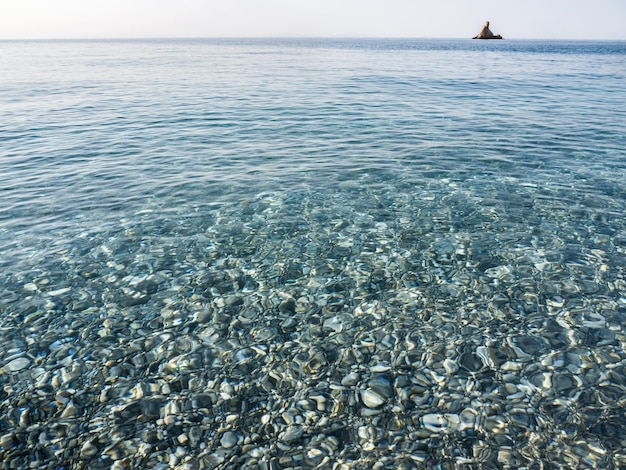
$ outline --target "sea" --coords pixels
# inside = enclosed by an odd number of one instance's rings
[[[593,41],[267,38],[252,39],[0,41],[0,469],[375,469],[626,468],[626,42]]]

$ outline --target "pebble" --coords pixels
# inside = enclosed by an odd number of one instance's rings
[[[47,294],[51,297],[57,297],[67,293],[71,291],[72,289],[69,287],[65,287],[67,288],[56,289],[58,290],[48,291]]]
[[[14,443],[13,436],[12,434],[6,434],[1,436],[0,437],[0,445],[4,450],[8,450],[12,448]]]
[[[278,437],[280,441],[288,443],[294,441],[298,439],[303,435],[304,431],[303,427],[298,425],[292,425],[288,426],[286,430],[280,433]]]
[[[386,402],[385,398],[381,396],[377,393],[371,390],[367,389],[361,391],[361,398],[364,404],[369,408],[377,408],[381,406]]]
[[[80,450],[80,457],[83,458],[90,458],[94,456],[98,453],[98,448],[90,441],[86,441],[82,446]]]
[[[13,372],[17,372],[25,369],[30,366],[30,360],[24,357],[20,357],[13,360],[4,366],[4,369]]]
[[[223,435],[220,440],[222,447],[229,449],[233,447],[237,444],[238,439],[235,433],[230,431],[226,431]]]
[[[352,372],[342,378],[341,383],[342,385],[347,387],[356,385],[358,382],[360,378],[359,374],[355,372]]]
[[[448,421],[443,414],[430,413],[422,416],[421,420],[424,427],[428,430],[432,432],[437,433],[444,431],[448,425]]]

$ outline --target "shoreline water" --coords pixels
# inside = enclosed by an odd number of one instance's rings
[[[626,332],[626,166],[624,156],[623,49],[605,44],[567,45],[505,41],[508,49],[475,50],[472,41],[441,42],[348,41],[350,48],[301,40],[295,47],[270,39],[258,42],[123,41],[97,44],[74,42],[31,48],[31,44],[8,45],[15,67],[0,79],[0,199],[0,343],[0,468],[455,468],[492,468],[540,465],[588,468],[625,466],[623,405]]]

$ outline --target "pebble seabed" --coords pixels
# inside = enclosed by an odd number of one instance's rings
[[[19,264],[4,260],[0,297],[0,469],[71,469],[174,468],[185,469],[390,468],[626,468],[626,306],[624,197],[587,195],[572,203],[572,187],[565,182],[549,187],[501,180],[479,193],[445,180],[404,191],[382,185],[370,190],[355,185],[319,192],[268,193],[210,210],[160,217],[152,210],[95,229],[55,234]]]

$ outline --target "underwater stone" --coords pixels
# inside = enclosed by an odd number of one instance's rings
[[[357,384],[360,378],[359,374],[355,372],[352,372],[347,375],[341,380],[341,384],[344,386],[353,386]]]
[[[22,357],[10,361],[8,364],[6,364],[4,368],[8,370],[8,371],[15,372],[22,370],[26,368],[30,365],[30,363],[29,359]]]
[[[296,440],[302,437],[304,431],[302,426],[296,425],[288,426],[286,430],[280,433],[279,440],[283,442],[291,442]]]
[[[448,422],[444,415],[440,414],[433,413],[429,413],[422,416],[422,423],[425,428],[430,431],[436,433],[442,432],[447,428]]]
[[[86,458],[90,458],[96,455],[98,451],[98,448],[90,441],[86,441],[81,448],[80,453],[80,457],[84,459]]]
[[[377,408],[383,405],[386,401],[384,397],[383,397],[373,390],[368,389],[361,391],[361,398],[364,404],[369,408]]]
[[[237,443],[237,437],[235,433],[231,431],[226,431],[228,432],[225,432],[220,440],[220,444],[225,448],[230,448],[234,447]]]

